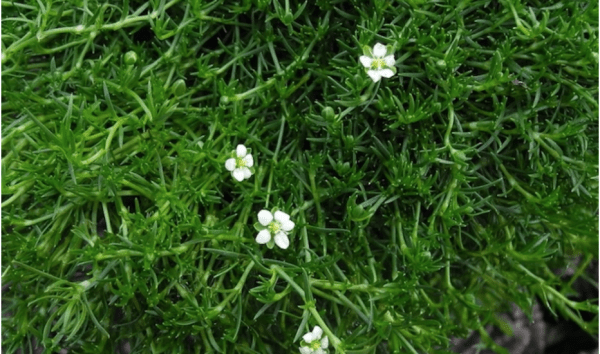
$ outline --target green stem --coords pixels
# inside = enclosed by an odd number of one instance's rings
[[[509,183],[512,187],[523,195],[530,201],[535,203],[539,203],[540,199],[534,196],[521,187],[519,183],[517,181],[507,170],[502,163],[499,166],[501,170],[507,179]]]
[[[365,235],[364,227],[360,227],[358,230],[359,235],[359,239],[362,243],[366,254],[368,258],[368,262],[371,273],[372,279],[372,283],[376,283],[378,279],[377,277],[377,273],[375,267],[375,260],[372,252],[370,248],[369,243]]]
[[[246,268],[240,279],[237,284],[233,290],[219,305],[212,309],[210,311],[207,316],[210,320],[215,317],[222,312],[226,305],[233,299],[240,294],[243,287],[250,272],[255,265],[254,261],[251,261]]]
[[[306,302],[306,296],[304,291],[296,282],[292,280],[286,272],[278,266],[274,265],[271,266],[272,271],[274,271],[278,274],[292,286],[305,302]]]
[[[323,330],[328,337],[331,343],[339,354],[345,354],[345,352],[341,346],[341,340],[336,336],[333,333],[322,319],[319,314],[313,306],[309,306],[308,309],[319,325]]]

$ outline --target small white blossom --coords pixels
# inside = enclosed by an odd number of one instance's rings
[[[329,341],[327,336],[322,337],[323,333],[322,329],[318,326],[315,326],[312,332],[307,333],[302,337],[306,345],[299,348],[301,354],[323,354],[327,352],[324,350],[328,348]]]
[[[380,43],[376,43],[372,50],[373,58],[364,55],[359,58],[360,61],[364,67],[368,69],[367,74],[371,77],[374,82],[378,82],[382,77],[389,78],[394,75],[394,71],[390,68],[393,68],[395,63],[394,54],[386,56],[387,52],[387,47]]]
[[[291,221],[289,215],[281,211],[277,211],[273,214],[269,211],[265,210],[261,210],[258,214],[259,223],[266,228],[259,232],[256,238],[256,242],[260,244],[266,244],[273,238],[275,243],[282,249],[287,249],[289,245],[289,239],[287,235],[294,227],[295,223]]]
[[[252,167],[254,162],[251,154],[247,154],[247,148],[241,144],[237,146],[235,153],[236,157],[228,159],[225,163],[225,166],[228,171],[231,171],[233,177],[238,181],[250,178],[252,174],[250,167]]]

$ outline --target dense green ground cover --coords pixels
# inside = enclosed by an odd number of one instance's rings
[[[465,0],[461,1],[223,1],[2,1],[2,345],[4,353],[31,353],[36,345],[53,352],[66,347],[70,353],[113,353],[128,345],[132,353],[298,353],[302,335],[318,324],[326,331],[332,353],[447,353],[449,338],[480,330],[485,346],[506,353],[485,336],[485,324],[503,325],[496,316],[513,302],[528,312],[535,301],[572,320],[594,336],[598,333],[596,302],[578,302],[570,286],[598,256],[598,2],[590,1]],[[287,212],[295,223],[287,250],[255,243],[257,212],[275,207]],[[396,76],[373,83],[358,60],[363,48],[379,42],[394,47]],[[252,149],[255,175],[242,182],[235,181],[223,165],[239,143]],[[561,279],[552,271],[579,253],[584,257],[573,278]]]

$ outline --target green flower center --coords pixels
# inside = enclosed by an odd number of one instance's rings
[[[385,61],[384,59],[373,59],[372,63],[371,64],[371,68],[374,69],[380,69],[386,66]]]
[[[314,340],[313,342],[309,343],[309,347],[314,351],[320,348],[321,346],[321,344],[319,340]]]
[[[279,222],[273,221],[267,227],[267,228],[272,235],[277,234],[281,229],[281,225]]]
[[[244,159],[245,158],[241,158],[237,157],[236,160],[236,165],[238,168],[245,167],[246,167],[246,163]]]

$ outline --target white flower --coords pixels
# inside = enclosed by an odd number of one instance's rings
[[[387,51],[386,46],[378,42],[373,48],[372,52],[373,58],[363,55],[359,59],[363,66],[368,69],[367,74],[371,77],[374,82],[378,82],[381,77],[389,78],[394,75],[394,71],[390,68],[393,68],[395,63],[394,54],[386,56]]]
[[[237,147],[235,152],[236,156],[235,158],[230,158],[225,162],[225,166],[227,170],[232,172],[232,176],[238,181],[250,178],[252,174],[251,170],[249,168],[253,166],[253,158],[251,154],[247,154],[247,150],[245,146],[240,144]]]
[[[256,242],[260,244],[266,244],[273,238],[275,243],[282,249],[287,249],[289,245],[289,241],[287,233],[293,229],[295,225],[295,223],[291,221],[289,215],[281,211],[277,211],[273,214],[266,210],[261,210],[258,214],[259,223],[266,228],[259,232],[256,238]]]
[[[312,332],[307,333],[303,337],[303,339],[306,344],[306,346],[299,347],[301,354],[323,354],[325,353],[324,349],[327,349],[329,342],[327,336],[322,337],[323,333],[322,329],[318,326],[315,326]]]

